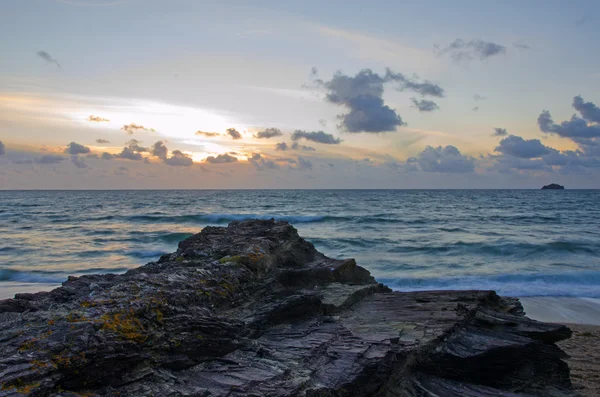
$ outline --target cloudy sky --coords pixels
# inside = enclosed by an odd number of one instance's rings
[[[0,5],[0,143],[0,189],[245,188],[536,188],[554,181],[570,188],[600,188],[600,102],[599,1],[493,1],[323,1],[61,0],[5,0]]]

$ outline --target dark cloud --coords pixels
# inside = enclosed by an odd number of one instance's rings
[[[220,154],[215,157],[213,156],[208,156],[205,160],[206,162],[218,164],[219,163],[231,163],[236,162],[239,160],[237,158],[228,154]]]
[[[353,77],[337,72],[329,82],[316,77],[316,69],[313,68],[313,78],[316,86],[326,90],[326,101],[347,108],[349,113],[337,116],[341,121],[339,128],[347,132],[370,132],[374,133],[394,131],[405,123],[395,110],[386,105],[383,100],[384,87],[385,83],[393,82],[397,84],[397,89],[402,91],[406,90],[416,92],[420,94],[440,97],[444,97],[444,90],[439,86],[428,81],[420,82],[407,78],[400,73],[395,73],[388,69],[383,77],[369,69],[362,70]]]
[[[590,122],[600,123],[600,107],[596,106],[593,102],[585,102],[581,96],[574,97],[572,106],[580,113],[582,118]]]
[[[319,119],[318,123],[319,121],[319,123],[322,127],[326,127],[327,125],[327,120],[325,119]]]
[[[303,138],[304,139],[318,143],[327,144],[340,144],[341,140],[338,138],[336,138],[331,134],[326,133],[322,131],[315,131],[311,132],[295,130],[291,137],[292,140],[296,141]]]
[[[276,143],[275,148],[275,150],[280,151],[284,151],[288,150],[288,146],[287,143],[283,142],[279,142],[281,143]]]
[[[127,175],[129,174],[129,170],[128,168],[123,166],[119,166],[118,168],[113,171],[114,175]]]
[[[312,147],[303,145],[301,145],[297,142],[295,142],[291,145],[291,149],[294,150],[299,150],[309,152],[316,151],[316,149]]]
[[[476,112],[479,111],[479,107],[477,106],[476,106],[472,108],[472,111]]]
[[[145,147],[142,147],[138,144],[141,142],[135,139],[131,139],[126,143],[129,149],[130,149],[137,152],[149,152],[149,149]]]
[[[248,161],[256,168],[259,170],[270,169],[278,169],[280,168],[278,164],[277,164],[273,161],[265,158],[261,155],[259,153],[255,153],[250,157],[248,157]]]
[[[283,157],[279,157],[274,160],[277,162],[283,162],[291,164],[296,164],[297,162],[298,161],[292,158]]]
[[[192,166],[193,162],[192,158],[188,155],[184,153],[179,150],[173,150],[171,153],[171,157],[165,158],[164,161],[165,164],[173,166]]]
[[[422,82],[420,82],[406,78],[403,74],[393,72],[388,68],[386,71],[385,80],[397,82],[400,85],[396,88],[400,91],[412,91],[424,96],[444,97],[445,95],[444,89],[438,85],[426,80]]]
[[[439,106],[434,102],[429,100],[422,99],[424,100],[417,100],[415,97],[411,98],[412,106],[417,108],[420,112],[431,112],[437,110],[439,110]]]
[[[61,68],[61,66],[58,61],[54,58],[47,52],[43,50],[41,50],[37,52],[37,55],[44,60],[49,63],[55,64],[57,67]]]
[[[445,147],[440,146],[436,148],[427,146],[418,156],[407,159],[407,164],[410,169],[419,169],[426,172],[453,173],[460,173],[473,172],[475,167],[475,159],[470,156],[462,155],[456,147],[450,145]]]
[[[506,174],[512,170],[525,171],[536,171],[553,172],[552,168],[541,159],[535,159],[523,158],[508,156],[502,156],[498,158],[494,167],[495,169]]]
[[[241,133],[239,132],[234,128],[230,128],[226,130],[226,132],[232,139],[237,140],[241,139],[242,137]]]
[[[107,152],[103,152],[100,157],[103,160],[112,160],[115,156]]]
[[[219,136],[222,134],[215,132],[210,132],[200,131],[200,130],[196,132],[195,135],[202,135],[208,137],[214,137]]]
[[[122,151],[114,157],[125,159],[136,161],[139,161],[143,159],[142,155],[140,153],[133,150],[128,147],[124,147]]]
[[[312,169],[313,165],[312,162],[302,157],[298,157],[297,169],[302,170],[308,170]]]
[[[75,142],[70,142],[65,150],[65,153],[72,155],[85,154],[90,153],[90,148]]]
[[[475,94],[473,97],[473,98],[475,101],[479,101],[486,100],[487,98],[487,97],[479,95],[480,94]]]
[[[534,139],[526,140],[521,137],[513,135],[510,135],[500,141],[499,145],[495,149],[494,151],[510,156],[527,159],[537,158],[557,151],[542,144],[539,139]]]
[[[86,168],[88,167],[84,159],[85,158],[80,157],[76,155],[72,155],[74,156],[71,156],[71,162],[78,168]]]
[[[278,129],[276,128],[268,128],[264,130],[257,132],[254,136],[255,138],[262,139],[266,139],[281,136],[284,134]]]
[[[449,54],[453,61],[457,62],[474,60],[476,58],[483,60],[506,52],[506,47],[499,44],[478,39],[467,41],[461,39],[457,39],[444,48],[438,45],[434,46],[434,50],[438,56],[442,56]]]
[[[514,47],[520,50],[528,50],[532,48],[528,45],[524,43],[520,42],[517,42],[513,44]]]
[[[111,120],[98,116],[90,115],[88,119],[88,121],[93,122],[108,122]]]
[[[36,157],[33,161],[37,164],[56,164],[60,163],[65,160],[65,157],[57,155],[49,154],[48,155],[44,155],[40,157]]]
[[[5,146],[1,140],[0,142],[0,155],[4,155],[6,152]]]
[[[125,125],[120,129],[125,131],[130,135],[134,134],[136,132],[140,132],[144,131],[151,132],[155,132],[155,130],[151,128],[147,128],[141,125],[138,125],[134,123],[132,123],[128,125]]]
[[[500,137],[507,136],[508,134],[507,130],[503,128],[494,128],[494,131],[493,136]]]
[[[600,124],[588,124],[591,123],[596,123],[600,122],[600,110],[593,102],[585,102],[579,95],[573,98],[573,106],[582,116],[573,115],[570,120],[564,121],[559,124],[555,124],[549,111],[545,110],[541,113],[537,120],[540,130],[547,133],[554,133],[560,136],[576,140],[580,138],[585,139],[600,137]]]
[[[110,143],[110,141],[103,139],[96,139],[96,143],[101,144],[106,144]]]
[[[167,158],[168,150],[167,148],[162,141],[156,141],[158,142],[154,143],[150,150],[150,153],[154,156],[158,157],[164,160]]]

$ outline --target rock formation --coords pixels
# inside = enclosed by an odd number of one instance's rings
[[[557,184],[551,183],[553,184],[546,185],[542,187],[542,190],[563,190],[565,189],[564,186]]]
[[[573,396],[568,369],[555,342],[571,336],[566,326],[536,322],[525,317],[517,299],[499,297],[494,291],[441,291],[400,293],[376,282],[367,271],[352,260],[335,260],[318,253],[289,223],[272,221],[233,222],[227,227],[209,227],[180,243],[177,252],[121,275],[89,275],[69,278],[61,287],[50,292],[17,295],[14,299],[0,301],[0,396],[212,396],[382,396],[490,396]]]

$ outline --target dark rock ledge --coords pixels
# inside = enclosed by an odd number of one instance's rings
[[[265,221],[232,222],[228,227],[210,227],[180,243],[177,252],[122,275],[89,275],[70,279],[55,291],[17,295],[15,299],[0,301],[0,396],[425,396],[573,396],[568,367],[561,359],[565,355],[554,343],[570,336],[571,331],[565,326],[537,322],[524,317],[517,299],[503,298],[490,291],[394,292],[376,281],[353,260],[336,260],[325,257],[285,222]]]

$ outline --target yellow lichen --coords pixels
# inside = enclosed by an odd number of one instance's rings
[[[119,335],[124,339],[133,341],[138,343],[142,343],[146,341],[147,337],[143,332],[144,330],[141,321],[136,317],[132,309],[128,312],[123,311],[114,313],[107,313],[101,316],[100,321],[102,325],[101,329],[112,332]]]

